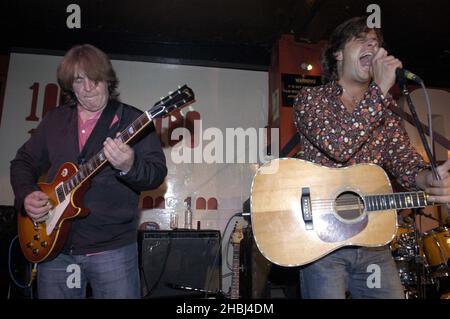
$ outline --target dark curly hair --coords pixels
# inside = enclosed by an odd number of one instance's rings
[[[383,44],[383,37],[380,29],[376,28],[372,29],[367,26],[367,17],[363,16],[352,18],[342,23],[334,29],[330,37],[327,45],[323,53],[322,58],[323,82],[326,82],[338,79],[336,53],[344,48],[345,44],[352,39],[370,31],[370,30],[374,30],[378,38],[381,47]]]
[[[81,67],[89,79],[96,82],[106,81],[109,93],[111,99],[117,99],[119,94],[117,91],[119,81],[118,80],[109,58],[104,52],[92,45],[88,44],[73,46],[65,55],[57,70],[58,83],[61,86],[66,103],[76,103],[77,100],[73,90],[73,83],[75,75],[75,70],[77,67]]]

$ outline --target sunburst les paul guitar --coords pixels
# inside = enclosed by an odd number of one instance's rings
[[[423,192],[393,193],[389,179],[382,168],[373,164],[363,164],[342,168],[328,168],[303,160],[286,158],[273,160],[260,167],[253,180],[251,191],[251,218],[254,237],[260,251],[269,261],[282,266],[297,266],[306,264],[316,260],[343,246],[353,245],[371,247],[381,246],[390,242],[395,237],[397,226],[397,209],[423,207],[427,205],[427,195]]]
[[[24,255],[30,262],[37,263],[57,256],[64,245],[73,219],[87,215],[89,211],[81,205],[83,196],[88,187],[90,181],[100,169],[104,167],[107,161],[102,149],[89,160],[80,166],[70,163],[64,163],[59,169],[52,183],[38,183],[39,188],[48,195],[52,208],[43,221],[37,222],[33,220],[27,215],[18,213],[18,227],[19,241]],[[152,108],[144,113],[120,133],[119,139],[128,144],[146,127],[155,119],[162,117],[193,102],[195,98],[192,90],[185,85],[156,102]]]

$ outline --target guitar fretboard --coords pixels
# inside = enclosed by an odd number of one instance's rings
[[[185,85],[174,92],[163,98],[154,105],[151,110],[144,112],[116,137],[117,138],[124,143],[128,143],[143,129],[156,118],[169,114],[173,110],[185,106],[189,103],[193,102],[195,97],[193,91]],[[98,171],[107,161],[103,149],[86,162],[81,164],[78,168],[78,171],[66,181],[62,183],[55,189],[59,202],[63,201],[67,195]]]
[[[92,175],[105,164],[107,160],[103,150],[101,150],[94,156],[89,160],[79,166],[79,171],[75,174],[67,181],[62,185],[64,193],[68,194]],[[134,121],[123,131],[120,134],[117,138],[122,142],[127,143],[151,122],[147,113],[145,112]],[[57,191],[58,196],[62,195],[61,191]]]
[[[422,207],[427,206],[427,201],[425,192],[403,192],[405,193],[400,193],[377,195],[373,195],[365,196],[364,199],[365,207],[367,211],[374,211],[392,209],[402,209]]]
[[[240,245],[238,242],[237,244],[233,244],[233,253],[232,274],[231,289],[230,298],[233,299],[239,299],[239,280],[240,262],[239,258],[240,252]]]

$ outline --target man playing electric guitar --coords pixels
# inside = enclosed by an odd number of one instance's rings
[[[366,24],[366,17],[352,18],[338,26],[332,34],[323,57],[323,71],[328,82],[322,86],[302,89],[294,102],[295,117],[294,121],[300,135],[301,152],[299,158],[325,166],[338,168],[360,163],[373,163],[379,165],[395,177],[402,186],[413,190],[422,189],[429,195],[428,202],[445,203],[450,201],[450,178],[448,172],[450,165],[450,159],[437,169],[443,180],[438,181],[433,178],[428,166],[411,145],[406,132],[401,125],[401,120],[389,110],[389,106],[396,104],[388,92],[395,82],[395,71],[403,65],[398,59],[390,55],[383,47],[382,35],[379,29],[369,29]],[[306,265],[300,269],[301,290],[303,298],[345,298],[347,290],[353,298],[404,298],[403,289],[400,282],[397,269],[388,246],[374,248],[349,246],[334,251],[324,257]],[[370,264],[380,267],[380,286],[369,287],[367,281],[372,272],[368,271]]]
[[[156,188],[164,181],[167,170],[160,142],[152,124],[130,147],[117,135],[142,114],[138,109],[118,101],[116,91],[118,80],[108,57],[102,51],[91,45],[74,46],[67,52],[58,68],[58,82],[69,99],[69,103],[54,109],[45,116],[29,140],[19,149],[15,158],[11,163],[11,181],[15,196],[15,205],[20,214],[27,214],[36,224],[35,229],[43,228],[42,220],[51,219],[49,212],[57,203],[37,186],[38,178],[47,170],[46,183],[58,178],[64,178],[71,173],[71,166],[58,170],[65,162],[82,164],[98,152],[103,150],[98,161],[107,160],[106,166],[91,180],[91,184],[83,196],[77,196],[79,187],[84,187],[86,183],[78,185],[95,163],[88,163],[76,178],[59,186],[57,195],[66,195],[68,208],[77,211],[77,207],[89,210],[90,214],[79,214],[84,218],[74,218],[60,253],[54,258],[45,260],[38,265],[38,298],[85,298],[86,284],[91,284],[93,298],[140,298],[140,284],[138,266],[137,233],[139,192]],[[38,255],[49,243],[42,240],[43,232],[26,245],[32,255]],[[70,280],[69,275],[79,275],[79,281]],[[55,231],[62,231],[63,226],[55,226]]]

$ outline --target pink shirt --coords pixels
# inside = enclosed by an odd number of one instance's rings
[[[94,117],[83,122],[80,115],[80,108],[78,105],[78,135],[79,147],[80,151],[82,150],[94,128],[97,122],[100,117],[102,112],[98,112]],[[115,124],[118,120],[118,116],[116,115],[115,115],[110,126],[110,127]],[[99,253],[88,254],[85,256],[90,256],[105,253],[103,252],[97,252]]]
[[[94,117],[83,122],[80,115],[80,106],[77,107],[78,111],[78,135],[79,147],[80,151],[81,151],[86,143],[96,124],[102,113],[103,112],[98,112]],[[118,120],[118,116],[116,115],[115,115],[111,123],[110,127],[115,124]]]

